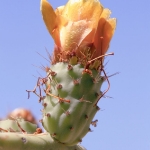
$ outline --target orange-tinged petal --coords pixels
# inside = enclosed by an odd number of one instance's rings
[[[103,8],[103,11],[100,17],[101,18],[109,19],[111,12],[109,9],[105,8],[104,10]]]
[[[47,1],[48,0],[41,0],[41,8],[40,8],[42,13],[43,19],[49,32],[52,36],[53,38],[53,30],[56,28],[57,24],[57,17],[52,7]]]
[[[93,22],[93,27],[97,26],[98,21],[101,14],[103,10],[103,8],[99,1],[97,0],[69,0],[67,4],[66,4],[64,9],[62,13],[62,15],[66,16],[70,21],[87,20],[92,20]]]
[[[49,4],[47,0],[41,0],[41,10],[43,18],[44,21],[47,28],[49,32],[53,38],[55,42],[59,47],[60,45],[59,31],[64,24],[66,24],[66,19],[59,15],[59,14],[58,10],[60,11],[61,10],[60,8],[62,7],[60,7],[57,11],[57,15],[51,5]]]
[[[59,6],[55,11],[56,15],[59,16],[57,15],[62,15],[62,13],[64,9],[65,6]]]
[[[112,18],[108,20],[105,24],[103,34],[103,41],[102,50],[102,54],[105,54],[106,53],[108,48],[109,48],[109,44],[112,37],[114,33],[116,26],[116,19],[114,18]]]
[[[96,53],[95,51],[94,57],[99,56],[105,54],[109,46],[109,43],[114,33],[114,32],[116,25],[116,19],[109,19],[111,12],[109,9],[104,9],[101,15],[98,25],[97,30],[95,35],[94,44],[94,45],[96,49]]]
[[[70,21],[67,25],[61,28],[60,32],[60,36],[61,46],[64,51],[71,51],[77,49],[78,47],[85,38],[91,31],[93,29],[89,28],[89,27],[91,23],[90,21],[83,20],[79,20],[81,21],[75,22]]]

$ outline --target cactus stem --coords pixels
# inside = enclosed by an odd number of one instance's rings
[[[36,134],[28,134],[14,133],[8,132],[6,133],[0,133],[0,149],[7,150],[55,150],[53,149],[62,150],[84,150],[86,149],[79,145],[71,146],[67,146],[63,144],[59,143],[51,138],[50,134],[46,133]]]

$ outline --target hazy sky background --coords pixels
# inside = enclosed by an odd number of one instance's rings
[[[120,72],[120,74],[110,78],[111,88],[107,95],[114,98],[101,99],[99,105],[101,109],[94,118],[99,120],[96,128],[92,127],[93,133],[88,133],[81,144],[87,148],[87,150],[150,150],[150,11],[150,0],[101,0],[102,5],[112,10],[112,17],[117,17],[117,28],[114,36],[111,42],[109,52],[113,52],[116,54],[107,58],[109,62],[106,67],[109,74]],[[27,96],[26,89],[33,89],[36,83],[37,79],[41,74],[44,78],[44,72],[38,68],[34,67],[32,64],[37,66],[46,65],[50,63],[37,54],[37,52],[47,57],[46,48],[51,54],[53,49],[53,41],[46,28],[42,19],[39,7],[40,7],[40,0],[1,0],[0,15],[0,117],[4,117],[8,112],[18,107],[24,107],[32,110],[37,119],[41,119],[41,112],[42,106],[38,103],[38,99],[33,93],[28,101]],[[68,0],[49,0],[53,6],[55,8],[66,3]]]

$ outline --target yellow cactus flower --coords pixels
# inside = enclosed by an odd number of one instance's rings
[[[85,57],[89,60],[105,54],[108,49],[110,41],[114,33],[116,25],[116,19],[114,18],[110,18],[111,13],[109,9],[105,9],[98,0],[69,0],[67,4],[65,6],[61,6],[54,10],[51,5],[46,1],[48,0],[41,0],[41,10],[43,18],[44,21],[49,32],[54,40],[55,44],[53,60],[53,64],[54,63],[61,61],[66,61],[68,54],[72,56],[75,55],[79,61]]]

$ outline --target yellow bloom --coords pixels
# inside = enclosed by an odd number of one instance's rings
[[[76,56],[80,59],[84,56],[89,57],[88,59],[90,59],[95,58],[104,54],[105,54],[109,46],[110,41],[114,33],[114,32],[116,25],[116,19],[110,19],[110,15],[111,13],[109,9],[104,9],[100,2],[97,0],[69,0],[67,4],[63,6],[58,7],[54,12],[54,10],[51,5],[46,1],[48,0],[41,0],[41,10],[43,18],[44,21],[49,32],[53,38],[55,42],[55,47],[54,51],[53,62],[58,62],[60,58],[58,60],[58,55],[62,54],[61,55],[61,59],[65,59],[67,53],[74,52]]]

